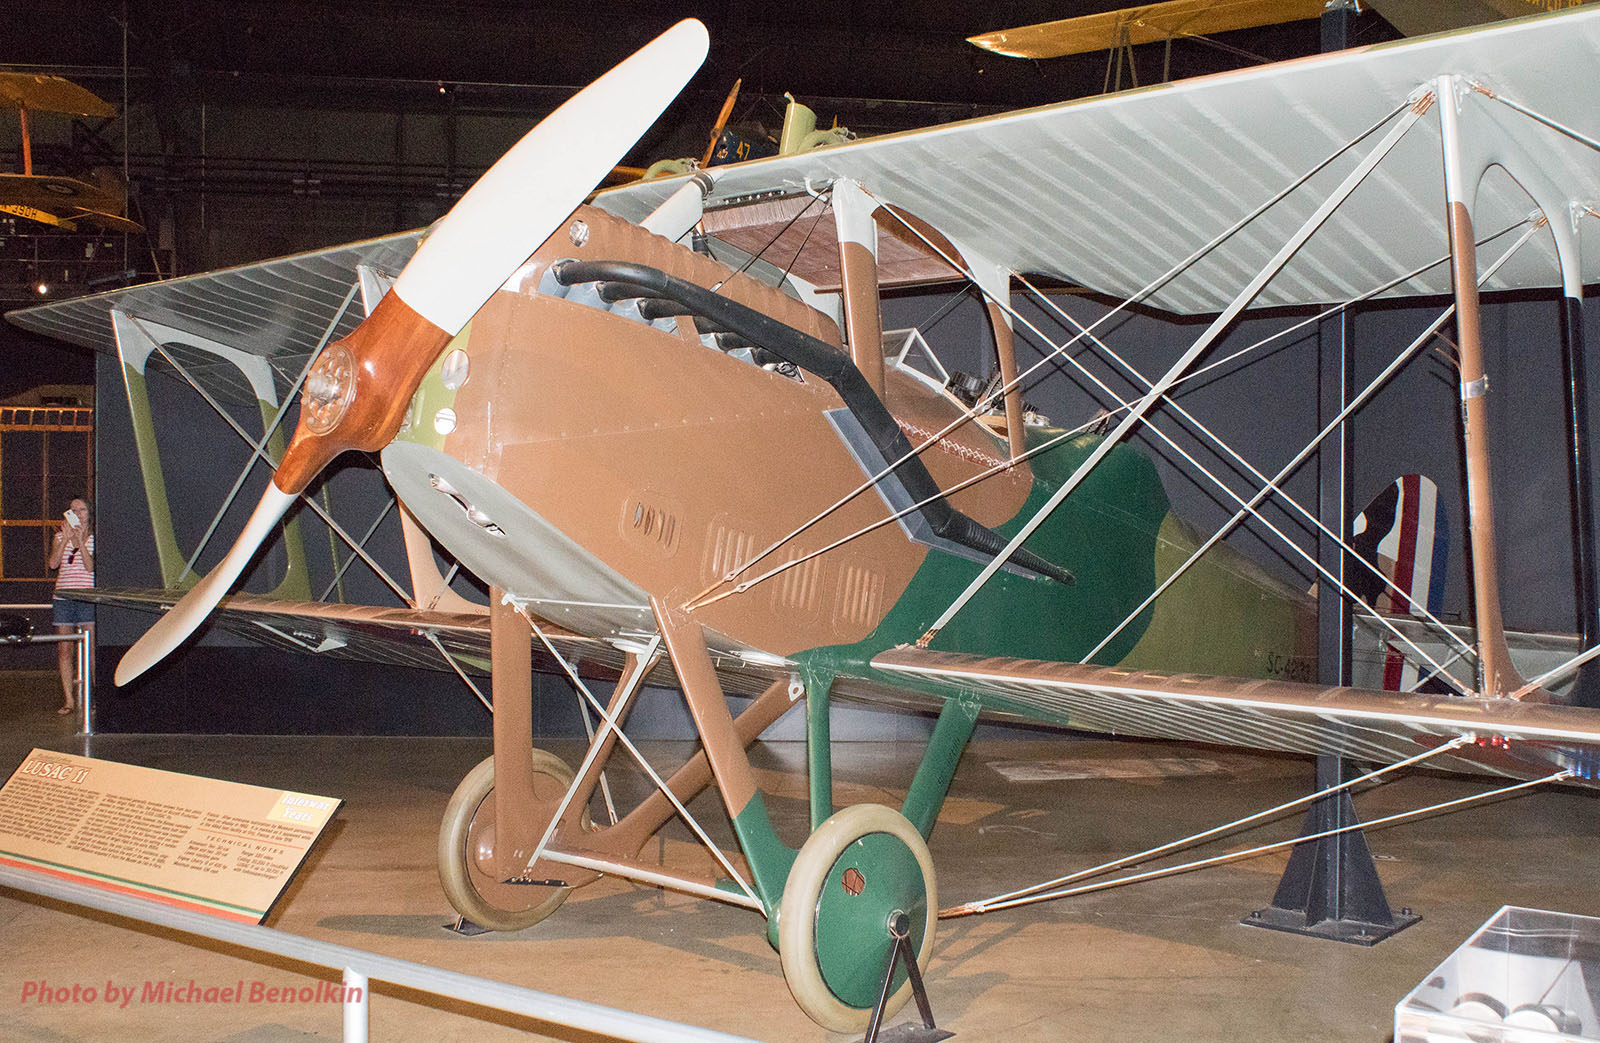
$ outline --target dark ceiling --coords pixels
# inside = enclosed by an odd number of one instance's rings
[[[1118,2],[1015,0],[991,4],[860,2],[666,4],[619,0],[603,3],[524,3],[490,0],[425,3],[364,0],[130,0],[126,3],[34,0],[0,5],[6,30],[0,65],[57,67],[114,100],[120,96],[125,43],[131,102],[159,93],[316,108],[438,106],[442,95],[459,110],[500,111],[548,107],[680,18],[699,17],[711,30],[711,56],[675,113],[682,119],[713,113],[736,78],[745,82],[737,117],[770,119],[787,91],[865,134],[1100,93],[1105,88],[1108,59],[1104,53],[1035,62],[993,56],[964,42],[973,33],[1117,8]],[[1320,45],[1316,21],[1175,42],[1171,55],[1173,78],[1314,53]],[[1392,38],[1394,33],[1377,15],[1363,14],[1353,19],[1352,44]],[[1138,50],[1135,71],[1143,83],[1160,76],[1163,49],[1151,44]]]
[[[0,67],[63,74],[119,105],[123,119],[38,120],[33,157],[42,172],[83,176],[98,165],[126,173],[132,217],[146,225],[148,237],[99,241],[0,216],[0,301],[78,293],[110,285],[209,269],[421,226],[435,219],[509,144],[580,87],[682,17],[699,17],[711,31],[710,58],[680,98],[626,159],[632,164],[701,153],[716,113],[735,80],[743,79],[733,122],[777,131],[787,90],[815,109],[823,126],[835,119],[859,134],[885,133],[1095,94],[1115,86],[1106,52],[1041,61],[997,57],[964,42],[975,33],[1116,8],[1116,0],[900,3],[827,0],[805,4],[693,3],[367,0],[0,0]],[[1123,87],[1159,80],[1166,61],[1174,79],[1315,53],[1321,48],[1321,24],[1308,20],[1265,28],[1138,48]],[[1393,39],[1396,33],[1376,14],[1351,16],[1350,45]],[[0,168],[21,169],[17,124],[0,125]]]

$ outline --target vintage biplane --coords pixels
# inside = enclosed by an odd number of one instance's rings
[[[141,232],[143,227],[125,216],[126,193],[118,178],[107,169],[96,170],[91,180],[35,171],[29,113],[41,112],[107,118],[116,116],[116,108],[77,84],[57,76],[0,71],[0,108],[16,109],[19,122],[22,172],[0,174],[0,212],[72,231],[81,223],[105,231]]]
[[[1131,68],[1131,47],[1159,42],[1166,45],[1168,61],[1172,41],[1317,18],[1341,4],[1317,0],[1162,0],[1152,3],[982,33],[966,38],[975,47],[1008,57],[1047,59],[1104,50],[1119,60],[1129,59],[1134,86],[1138,85],[1136,72]],[[1380,0],[1369,5],[1405,36],[1421,36],[1581,5],[1582,0]]]
[[[117,667],[124,683],[178,648],[208,617],[312,654],[353,654],[408,641],[454,661],[486,652],[493,665],[494,754],[461,782],[440,833],[440,875],[452,905],[483,927],[519,930],[550,914],[572,889],[607,873],[747,907],[763,916],[795,998],[810,1017],[839,1031],[866,1023],[900,927],[926,962],[939,912],[927,838],[977,719],[988,712],[1092,731],[1233,744],[1548,781],[1592,781],[1600,712],[1555,703],[1545,693],[1595,653],[1580,648],[1525,680],[1500,621],[1479,291],[1560,287],[1573,336],[1582,287],[1600,272],[1590,202],[1600,197],[1595,80],[1600,14],[1581,12],[1196,80],[622,186],[584,200],[700,65],[708,40],[697,22],[675,26],[540,123],[430,230],[11,313],[20,326],[121,354],[167,586],[182,579],[144,397],[145,364],[159,353],[179,368],[238,369],[266,424],[252,451],[276,461],[275,475],[229,553],[192,589],[92,596],[167,610]],[[1315,602],[1175,514],[1152,461],[1129,437],[1166,438],[1155,416],[1188,417],[1172,394],[1248,307],[1318,306],[1324,316],[1378,297],[1449,295],[1453,302],[1275,476],[1238,461],[1258,482],[1233,519],[1255,516],[1322,439],[1453,320],[1459,357],[1475,627],[1443,626],[1419,604],[1401,621],[1371,605],[1363,621],[1453,695],[1319,686]],[[228,591],[329,463],[346,450],[374,452],[405,511],[413,583],[403,610],[311,604]],[[1033,292],[1041,274],[1154,310],[1212,317],[1156,374],[1128,373],[1136,395],[1098,387],[1109,413],[1076,430],[1030,422],[1016,341],[1038,326],[1014,291],[1072,324],[1056,298]],[[992,328],[999,378],[963,399],[880,327],[882,289],[957,279],[979,288]],[[843,697],[936,711],[927,750],[902,806],[834,807],[828,707]],[[627,814],[602,818],[592,801],[643,682],[671,668],[702,745],[653,795]],[[811,834],[796,846],[777,835],[745,750],[799,701],[805,701]],[[598,719],[589,752],[575,768],[531,747],[529,664],[534,643],[574,679]],[[712,785],[724,803],[741,853],[713,852],[721,870],[703,875],[664,869],[639,854],[653,834],[685,809]],[[1098,320],[1040,348],[1051,366],[1110,349]],[[486,607],[459,597],[429,538],[490,588]],[[609,703],[593,698],[574,659],[620,669]],[[300,424],[280,460],[271,437],[296,392]],[[1393,603],[1409,597],[1390,568],[1377,581]],[[728,694],[755,696],[734,717]]]

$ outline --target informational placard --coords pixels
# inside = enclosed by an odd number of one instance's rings
[[[35,748],[0,789],[0,862],[102,888],[244,922],[259,923],[266,915],[342,802],[337,799],[199,777]]]

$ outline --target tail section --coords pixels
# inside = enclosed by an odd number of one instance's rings
[[[1434,482],[1419,473],[1401,476],[1377,495],[1354,521],[1352,547],[1394,585],[1390,587],[1366,569],[1359,570],[1349,586],[1377,613],[1421,617],[1425,612],[1436,614],[1441,609],[1448,550],[1448,523]],[[1384,644],[1383,689],[1407,692],[1418,684],[1419,670],[1394,645]]]

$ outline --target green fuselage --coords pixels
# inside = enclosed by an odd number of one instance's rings
[[[937,634],[930,647],[976,655],[1118,665],[1147,670],[1309,680],[1315,675],[1312,604],[1310,597],[1279,582],[1223,543],[1212,548],[1150,606],[1138,610],[1153,590],[1187,560],[1200,542],[1191,526],[1174,514],[1153,462],[1137,448],[1114,447],[1027,541],[1027,548],[1074,573],[1075,583],[1065,584],[1001,570]],[[915,642],[981,571],[981,564],[948,553],[932,552],[909,587],[869,637],[853,644],[819,648],[798,657],[814,670],[840,675],[871,676],[870,659],[882,650]],[[1099,436],[1083,435],[1035,456],[1035,484],[1022,510],[996,530],[1009,538],[1023,526],[1099,444]],[[1029,428],[1030,447],[1060,435],[1059,430]],[[1105,635],[1120,626],[1118,634],[1090,656]]]

